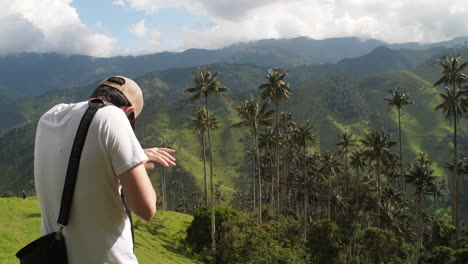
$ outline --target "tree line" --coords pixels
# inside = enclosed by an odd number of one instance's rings
[[[453,127],[453,150],[451,161],[444,165],[451,172],[448,183],[443,179],[434,175],[433,163],[426,153],[419,153],[416,159],[406,165],[402,151],[401,114],[410,105],[416,103],[405,89],[397,87],[384,98],[389,110],[395,110],[398,120],[398,141],[394,141],[388,132],[370,128],[359,136],[344,130],[337,138],[337,151],[319,151],[316,145],[318,138],[310,121],[299,121],[290,113],[281,111],[281,105],[290,101],[293,92],[286,79],[289,72],[278,68],[268,70],[264,83],[259,86],[259,97],[250,96],[234,107],[241,121],[232,127],[247,129],[251,139],[246,162],[251,163],[250,186],[243,184],[234,197],[242,212],[218,213],[215,198],[216,190],[214,186],[211,135],[218,127],[219,120],[209,108],[209,99],[215,97],[223,99],[223,95],[230,90],[221,85],[218,79],[219,72],[212,72],[210,67],[199,67],[193,74],[193,87],[186,89],[190,96],[186,103],[202,101],[202,105],[195,108],[187,126],[200,135],[204,168],[203,201],[204,207],[195,212],[194,224],[202,218],[210,221],[200,228],[208,232],[201,237],[210,239],[210,244],[193,242],[198,237],[189,230],[187,240],[195,252],[206,256],[205,260],[214,263],[251,263],[224,260],[229,241],[233,243],[240,237],[233,229],[250,226],[249,232],[264,232],[271,228],[268,239],[276,242],[277,252],[287,249],[293,244],[296,251],[291,255],[300,256],[298,262],[294,262],[294,257],[288,260],[275,259],[267,254],[275,254],[263,248],[256,260],[270,259],[271,263],[451,263],[468,260],[468,235],[462,231],[460,208],[461,183],[468,172],[467,158],[459,155],[457,140],[457,125],[466,115],[468,107],[468,77],[464,72],[468,64],[462,61],[461,55],[441,57],[438,61],[442,69],[441,77],[435,82],[441,102],[434,110],[442,112]],[[289,225],[293,225],[293,242],[284,242],[281,238],[281,229]],[[445,211],[448,189],[451,212]],[[391,151],[398,145],[398,153]],[[247,244],[245,236],[241,243]],[[209,181],[207,169],[207,162],[209,167]],[[450,215],[451,222],[446,221]]]

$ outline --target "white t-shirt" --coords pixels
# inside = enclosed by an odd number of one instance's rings
[[[69,264],[138,263],[133,251],[130,222],[125,212],[120,196],[120,184],[117,176],[138,164],[148,159],[137,139],[124,112],[117,107],[106,102],[107,106],[98,110],[91,123],[82,153],[70,214],[69,225],[63,230],[66,241]],[[34,168],[35,185],[40,204],[42,217],[41,232],[44,235],[57,230],[57,221],[65,178],[71,150],[79,123],[88,106],[87,101],[74,104],[60,104],[55,106],[43,115],[39,121],[36,134]]]

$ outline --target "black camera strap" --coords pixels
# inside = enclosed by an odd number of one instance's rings
[[[72,201],[75,188],[76,180],[80,163],[80,160],[84,145],[89,128],[91,122],[98,109],[104,106],[103,100],[98,99],[93,99],[89,101],[89,106],[81,120],[74,140],[70,157],[67,170],[65,182],[62,195],[60,210],[59,216],[57,221],[61,230],[63,227],[68,225],[71,206]]]

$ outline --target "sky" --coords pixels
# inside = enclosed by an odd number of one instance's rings
[[[317,39],[352,36],[364,39],[374,38],[390,43],[416,42],[427,43],[449,40],[459,36],[468,36],[468,0],[208,0],[0,0],[0,55],[12,54],[24,52],[52,52],[69,55],[76,54],[103,57],[138,55],[167,51],[177,52],[192,48],[217,49],[237,43],[272,38],[292,38],[302,36]]]

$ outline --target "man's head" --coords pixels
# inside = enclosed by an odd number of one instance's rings
[[[90,97],[93,98],[99,97],[112,103],[118,107],[123,108],[126,113],[130,112],[134,112],[135,118],[138,117],[142,110],[144,104],[143,97],[141,89],[136,82],[128,78],[121,76],[114,76],[106,79],[102,81]]]

